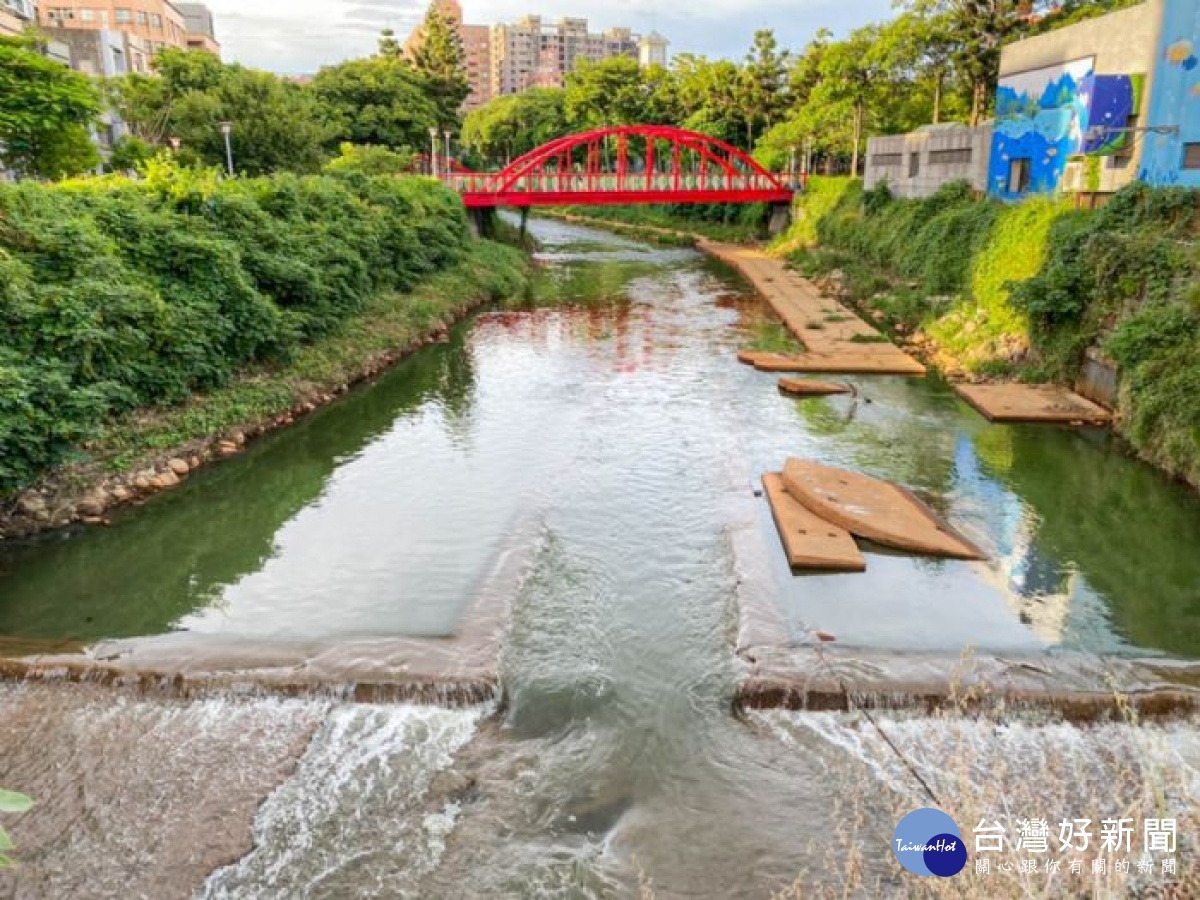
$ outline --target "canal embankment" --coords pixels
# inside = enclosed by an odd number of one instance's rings
[[[173,487],[209,462],[238,454],[251,439],[294,422],[430,342],[445,340],[448,327],[475,308],[527,289],[527,262],[516,249],[470,237],[461,207],[448,191],[417,179],[282,176],[223,183],[202,174],[168,168],[152,171],[144,183],[102,179],[74,184],[0,186],[0,287],[8,326],[0,341],[0,474],[0,539],[25,536],[75,523],[102,524],[108,512]]]
[[[832,296],[852,307],[955,380],[1066,384],[1113,409],[1113,427],[1141,458],[1171,476],[1200,489],[1200,252],[1197,247],[1197,192],[1135,185],[1117,194],[1099,210],[1076,209],[1068,199],[1036,198],[1015,205],[976,199],[964,185],[950,185],[927,200],[895,200],[884,190],[865,192],[856,180],[815,178],[797,205],[795,225],[771,248]]]

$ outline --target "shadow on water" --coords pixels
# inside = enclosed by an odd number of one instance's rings
[[[289,428],[252,444],[243,455],[197,473],[178,489],[161,494],[142,507],[119,512],[110,528],[77,530],[4,546],[0,551],[0,633],[13,637],[94,639],[144,636],[171,630],[185,615],[220,601],[223,590],[243,576],[258,570],[276,553],[275,538],[282,525],[319,498],[337,468],[390,428],[397,417],[434,401],[450,423],[469,415],[474,376],[466,339],[470,326],[466,323],[452,331],[450,342],[417,353],[381,379],[302,419]]]

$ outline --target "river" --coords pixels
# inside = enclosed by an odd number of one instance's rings
[[[479,314],[373,383],[115,520],[110,528],[67,532],[0,548],[0,635],[15,645],[45,647],[168,634],[250,643],[267,655],[275,642],[453,635],[499,555],[517,547],[532,561],[512,598],[513,621],[502,659],[504,702],[460,708],[351,703],[333,684],[321,695],[287,699],[253,692],[187,699],[77,685],[0,685],[0,717],[17,724],[0,737],[0,783],[44,800],[13,832],[30,851],[11,883],[17,896],[402,897],[768,897],[798,877],[839,890],[861,820],[884,838],[864,843],[863,871],[890,873],[887,844],[898,809],[923,804],[877,731],[852,714],[757,713],[735,719],[738,528],[754,528],[770,550],[767,579],[794,639],[820,629],[846,647],[908,651],[1200,658],[1200,501],[1132,459],[1104,432],[986,424],[937,379],[858,378],[854,397],[795,402],[733,357],[771,317],[737,276],[692,250],[659,248],[566,224],[534,221],[541,265],[529,304]],[[862,470],[909,484],[989,554],[988,563],[939,562],[872,552],[866,575],[794,578],[787,570],[755,483],[793,454]],[[988,722],[929,720],[896,712],[883,727],[939,792],[953,792],[956,764],[1017,758],[1068,768],[1096,791],[1063,777],[1047,796],[1081,804],[1127,776],[1136,794],[1144,771],[1170,770],[1169,799],[1196,797],[1200,742],[1188,724],[1080,730],[1051,722],[1015,722],[1002,738]]]

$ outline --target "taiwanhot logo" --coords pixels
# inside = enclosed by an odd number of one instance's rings
[[[892,850],[900,864],[907,870],[917,875],[948,878],[959,873],[967,864],[967,852],[960,830],[950,816],[936,808],[922,808],[909,813],[898,823],[894,834]]]

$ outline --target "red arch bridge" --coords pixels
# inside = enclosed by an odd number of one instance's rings
[[[532,206],[709,203],[765,203],[790,207],[795,190],[734,146],[700,133],[671,127],[638,125],[606,128],[562,137],[531,151],[495,173],[446,173],[441,179],[460,193],[467,208],[473,211],[505,206],[526,209]]]

